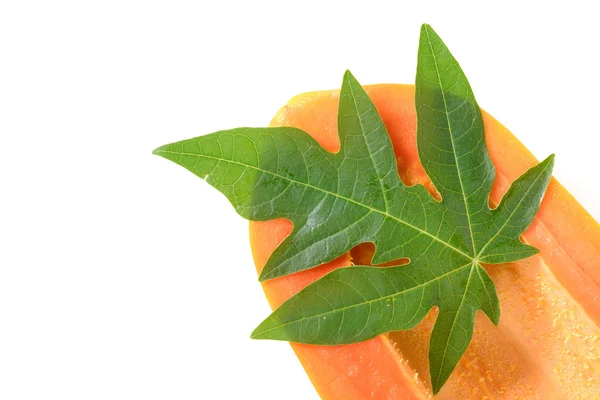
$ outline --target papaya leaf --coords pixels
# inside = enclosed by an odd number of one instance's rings
[[[338,130],[341,146],[337,154],[328,153],[307,134],[295,128],[237,128],[163,146],[153,152],[188,169],[225,194],[240,215],[251,220],[267,220],[284,217],[293,222],[293,231],[277,248],[267,262],[260,276],[261,280],[271,279],[308,269],[336,258],[360,243],[371,242],[377,247],[372,262],[378,264],[402,258],[410,259],[409,265],[390,267],[355,266],[336,270],[308,286],[284,303],[252,332],[253,338],[331,345],[359,342],[389,331],[408,329],[418,324],[432,307],[439,307],[439,313],[431,336],[429,352],[431,381],[434,393],[438,392],[451,374],[471,340],[476,311],[482,310],[495,325],[500,321],[500,307],[494,284],[482,265],[515,261],[535,254],[538,250],[521,242],[520,236],[533,220],[551,176],[553,156],[527,171],[513,183],[496,209],[489,208],[489,195],[496,171],[487,150],[481,113],[465,75],[443,42],[427,24],[421,30],[416,82],[417,142],[420,160],[443,200],[437,202],[422,185],[408,187],[400,180],[390,138],[374,104],[354,77],[347,71],[343,79],[338,112]]]

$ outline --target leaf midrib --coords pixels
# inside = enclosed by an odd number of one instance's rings
[[[397,221],[435,240],[461,255],[465,257],[470,261],[474,260],[473,256],[469,255],[466,253],[448,243],[424,230],[386,212],[368,206],[352,199],[330,191],[299,181],[262,169],[258,167],[227,159],[205,155],[200,155],[192,153],[163,150],[157,150],[156,154],[162,153],[191,156],[199,158],[203,157],[215,160],[228,162],[259,171],[288,181],[294,183],[305,186],[310,188],[330,195],[357,205],[384,216]]]
[[[427,37],[427,41],[430,48],[433,59],[436,72],[444,106],[446,119],[452,148],[452,153],[455,161],[457,173],[466,213],[467,220],[469,228],[472,246],[473,255],[470,259],[476,260],[478,252],[475,245],[475,241],[470,218],[470,212],[462,180],[461,172],[459,167],[453,135],[450,120],[445,93],[441,81],[441,77],[438,66],[437,58],[434,51],[430,37],[428,26],[425,30]]]
[[[504,223],[497,231],[487,242],[482,248],[476,258],[484,258],[484,252],[486,249],[500,234],[512,219],[519,209],[521,205],[534,186],[532,183],[527,189],[517,204],[510,213],[506,219]],[[536,182],[544,173],[546,169],[542,168],[537,176],[532,182]],[[502,205],[502,201],[501,201],[496,210]]]
[[[304,320],[322,317],[334,312],[340,312],[349,309],[361,306],[368,305],[404,294],[438,281],[448,276],[456,273],[468,267],[473,265],[473,261],[454,269],[442,275],[437,276],[433,279],[424,282],[418,285],[399,292],[377,298],[372,300],[368,300],[345,307],[333,309],[333,310],[313,315],[307,318],[302,318],[281,324],[276,327],[267,329],[259,333],[263,334]],[[338,281],[343,283],[347,285],[347,282]],[[470,281],[471,274],[470,272],[469,279]],[[355,269],[356,267],[350,267]],[[349,266],[344,268],[350,268]]]
[[[365,146],[374,169],[376,172],[381,192],[383,197],[385,208],[385,212],[388,213],[389,211],[388,199],[388,195],[384,188],[384,185],[381,176],[380,172],[371,152],[371,149],[368,142],[367,136],[364,130],[364,125],[362,115],[363,114],[359,113],[357,101],[351,82],[348,86],[352,97],[352,103],[356,112],[356,116],[358,117],[360,124],[361,133],[364,140]]]
[[[446,342],[444,346],[444,350],[441,361],[442,366],[436,380],[436,387],[439,387],[439,382],[442,376],[441,371],[445,363],[448,348],[448,344],[452,335],[453,330],[456,326],[456,322],[464,303],[470,285],[473,272],[477,267],[476,263],[474,260],[470,265],[471,267],[465,288],[459,306],[453,319],[449,334],[447,335]],[[468,264],[460,268],[464,268],[470,264]]]

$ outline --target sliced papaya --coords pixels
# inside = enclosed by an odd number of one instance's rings
[[[482,314],[477,315],[474,334],[471,344],[447,383],[435,398],[446,399],[600,399],[600,226],[573,197],[553,178],[534,222],[523,235],[523,240],[539,249],[538,255],[517,262],[485,267],[496,285],[502,308],[501,323],[496,327]],[[436,313],[434,308],[420,325],[411,330],[392,332],[361,343],[339,346],[317,346],[292,343],[292,347],[320,396],[325,400],[402,399],[431,398],[427,361],[427,348]],[[434,196],[438,196],[419,161],[416,144],[416,114],[414,104],[414,85],[374,85],[364,87],[377,107],[392,140],[400,176],[406,184],[423,184]],[[327,151],[336,152],[339,148],[337,122],[338,90],[307,93],[295,97],[277,113],[270,126],[292,126],[302,129],[315,138]],[[512,181],[538,161],[503,125],[483,111],[486,142],[497,172],[490,199],[491,207],[496,205]],[[313,269],[264,282],[263,288],[271,307],[275,308],[309,283],[338,267],[369,263],[374,250],[372,245],[364,244],[333,261]],[[287,219],[250,223],[250,238],[255,264],[259,273],[270,254],[292,230],[292,224]]]

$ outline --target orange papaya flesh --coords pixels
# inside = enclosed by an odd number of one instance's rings
[[[472,342],[451,377],[436,398],[445,399],[531,399],[583,399],[598,398],[600,384],[600,226],[556,180],[552,179],[537,216],[523,236],[523,240],[541,250],[538,255],[518,262],[486,267],[496,285],[501,304],[501,323],[496,327],[481,313],[477,314]],[[362,343],[340,346],[292,345],[317,391],[323,399],[409,399],[430,397],[427,352],[429,337],[437,312],[434,308],[419,326],[410,330],[393,332]],[[440,198],[419,162],[416,145],[416,115],[414,105],[414,87],[410,85],[372,85],[365,88],[377,107],[391,137],[401,178],[407,184],[423,183],[434,196]],[[327,150],[334,152],[340,148],[337,130],[337,109],[340,91],[320,91],[297,96],[281,109],[272,122],[271,126],[295,126],[309,133]],[[538,161],[504,126],[483,111],[487,146],[497,171],[489,205],[495,206],[514,179]],[[363,244],[338,259],[319,267],[263,283],[263,289],[273,309],[311,282],[335,268],[357,264],[369,264],[374,248],[372,244]],[[291,232],[292,224],[287,219],[250,223],[250,240],[258,273],[276,246]]]
[[[317,346],[294,343],[290,344],[322,399],[426,399],[428,391],[405,361],[400,358],[393,347],[392,342],[382,335],[367,341],[350,345],[338,346]],[[309,270],[264,282],[262,286],[270,305],[274,309],[287,299],[307,285],[336,268],[352,265],[348,253],[333,261]],[[258,274],[273,250],[292,230],[292,223],[285,219],[250,223],[250,239]]]

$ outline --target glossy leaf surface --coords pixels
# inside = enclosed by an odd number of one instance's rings
[[[481,113],[463,71],[442,41],[429,26],[424,25],[421,32],[416,84],[416,104],[418,119],[417,143],[421,163],[443,199],[437,202],[420,184],[408,188],[400,180],[390,138],[374,105],[356,79],[348,71],[344,76],[338,112],[338,125],[341,147],[336,155],[325,151],[309,135],[295,128],[240,128],[216,133],[160,147],[155,153],[182,165],[225,194],[241,216],[251,220],[290,219],[294,225],[293,231],[274,252],[263,269],[260,280],[271,279],[307,269],[332,260],[360,243],[373,242],[376,247],[373,263],[378,264],[401,258],[411,259],[409,265],[385,268],[358,266],[336,270],[310,285],[282,305],[253,332],[253,338],[335,345],[362,341],[386,332],[414,327],[434,305],[440,309],[431,338],[429,354],[433,389],[436,394],[452,372],[471,340],[475,313],[481,309],[496,325],[501,314],[494,284],[480,263],[500,263],[518,260],[535,254],[538,250],[521,242],[519,238],[535,216],[551,175],[553,160],[552,156],[525,173],[514,183],[496,210],[489,207],[489,195],[495,172],[485,144]]]

